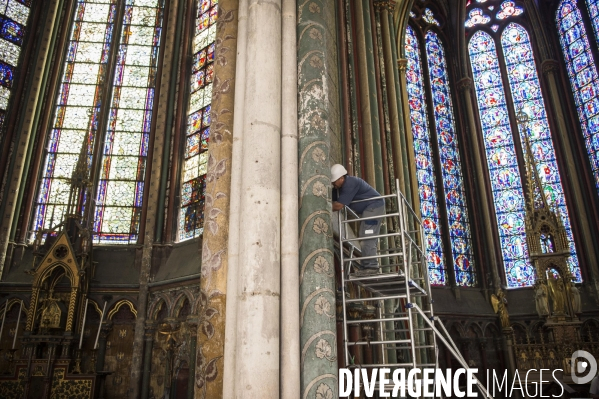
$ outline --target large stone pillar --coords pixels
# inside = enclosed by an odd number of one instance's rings
[[[206,178],[204,221],[204,230],[202,244],[202,258],[200,288],[201,301],[198,311],[197,336],[197,352],[195,349],[195,376],[189,376],[197,382],[195,386],[195,398],[213,398],[222,397],[223,391],[224,347],[225,335],[227,279],[228,261],[227,256],[231,191],[231,175],[233,136],[234,105],[237,38],[238,27],[237,20],[239,0],[220,0],[219,5],[219,17],[217,27],[211,112],[211,128],[208,149],[208,168]]]
[[[335,11],[334,0],[315,0],[298,3],[298,23],[297,27],[298,45],[297,59],[298,63],[299,178],[300,207],[299,212],[299,233],[301,356],[301,397],[337,397],[337,357],[343,354],[336,353],[335,296],[333,237],[331,222],[331,206],[329,197],[331,154],[331,143],[339,134],[338,97]]]
[[[298,139],[297,106],[297,77],[296,0],[283,0],[282,39],[282,120],[281,149],[281,172],[283,177],[281,181],[281,332],[281,362],[280,381],[281,385],[280,398],[286,398],[296,397],[300,389],[300,354],[299,285],[298,210]]]
[[[280,310],[280,252],[281,132],[281,0],[250,0],[248,9],[245,75],[245,105],[242,128],[243,132],[242,157],[233,161],[241,163],[241,184],[238,275],[236,299],[237,304],[236,369],[234,376],[236,380],[235,398],[245,397],[279,398]],[[271,62],[264,62],[264,57],[268,57]]]
[[[241,207],[240,209],[241,193],[242,165],[240,161],[243,155],[243,120],[245,105],[245,76],[247,32],[247,24],[249,0],[239,0],[237,14],[237,43],[234,103],[233,111],[235,116],[233,122],[232,160],[237,160],[231,163],[230,168],[231,179],[230,184],[230,191],[227,266],[227,278],[225,332],[224,363],[223,377],[228,383],[223,385],[223,398],[233,398],[235,394],[236,376],[237,306],[237,296],[239,261],[240,250],[239,245]]]

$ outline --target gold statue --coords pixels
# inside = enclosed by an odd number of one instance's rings
[[[507,299],[504,293],[501,289],[497,289],[497,294],[493,294],[491,297],[491,301],[493,306],[494,311],[499,315],[501,323],[502,328],[510,328],[509,315],[507,309]]]
[[[552,301],[553,307],[553,314],[558,315],[564,315],[565,295],[565,290],[562,277],[558,277],[556,278],[552,271],[549,271],[548,283]]]
[[[41,328],[60,328],[60,324],[62,312],[58,304],[59,300],[53,297],[53,290],[49,290],[48,297],[42,300],[43,306],[41,317]]]

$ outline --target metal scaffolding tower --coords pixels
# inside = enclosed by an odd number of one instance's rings
[[[381,367],[393,369],[438,368],[438,350],[437,339],[444,343],[450,352],[466,370],[470,368],[442,323],[434,314],[427,265],[424,230],[419,218],[399,189],[400,182],[396,181],[396,194],[392,194],[355,202],[362,202],[380,198],[385,199],[387,212],[380,234],[357,237],[352,234],[351,224],[382,217],[378,216],[361,218],[347,206],[339,212],[339,246],[340,250],[343,318],[343,342],[346,367],[376,368]],[[375,347],[373,363],[356,364],[351,353],[355,346]],[[348,319],[348,312],[357,304],[375,310],[374,317],[356,320]],[[360,275],[359,270],[360,261],[377,258],[379,265],[378,273],[370,275]],[[370,239],[377,239],[379,249],[375,256],[361,256],[359,243]],[[369,326],[367,336],[359,341],[351,341],[348,331],[351,326],[366,324]],[[482,383],[477,381],[478,387],[484,397],[492,399]],[[353,298],[348,297],[351,289],[355,294]],[[373,328],[377,323],[379,328]]]

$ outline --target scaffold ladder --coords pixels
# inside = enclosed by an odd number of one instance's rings
[[[443,343],[464,369],[470,368],[442,323],[434,314],[427,264],[424,231],[421,221],[399,189],[399,181],[396,180],[396,193],[355,202],[370,201],[374,199],[384,199],[387,212],[379,234],[362,237],[353,235],[352,224],[381,217],[360,217],[346,206],[339,213],[339,233],[338,240],[341,268],[343,323],[343,344],[346,367],[405,369],[438,368],[438,339]],[[358,273],[360,261],[377,258],[379,265],[378,273],[369,275]],[[359,243],[369,239],[378,239],[377,255],[362,256]],[[372,362],[357,364],[355,354],[359,346],[372,348]],[[357,309],[369,309],[368,316],[359,318],[348,318],[348,312]],[[350,334],[350,329],[362,327],[365,332],[365,337],[355,340],[356,334]],[[477,380],[477,386],[484,397],[492,399],[483,384]]]

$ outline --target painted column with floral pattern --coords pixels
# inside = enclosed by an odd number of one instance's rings
[[[300,305],[301,397],[329,399],[338,397],[337,388],[338,369],[336,347],[334,258],[333,251],[333,233],[331,225],[330,180],[330,165],[341,161],[341,135],[340,128],[335,6],[332,0],[298,2],[298,99],[299,151],[299,187]]]
[[[195,370],[195,398],[222,398],[223,378],[225,327],[225,311],[227,276],[227,252],[231,175],[230,170],[233,138],[232,133],[237,41],[237,26],[238,0],[219,0],[219,11],[217,23],[213,92],[211,111],[211,129],[208,147],[208,168],[206,178],[204,230],[201,249],[202,257],[200,291],[200,299],[198,308],[197,343]]]

